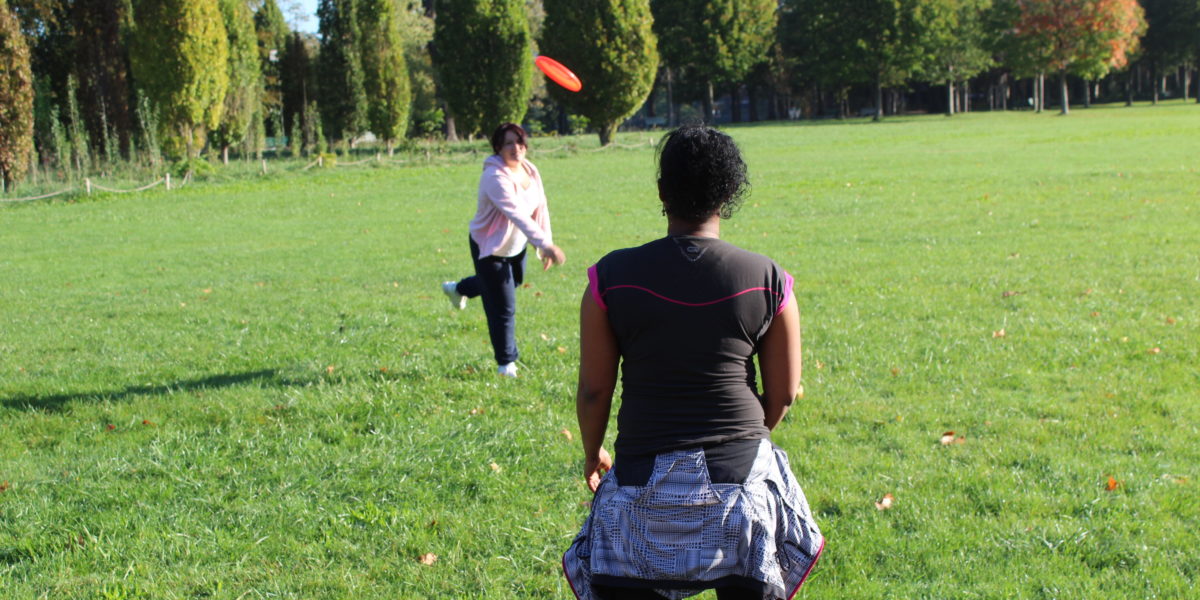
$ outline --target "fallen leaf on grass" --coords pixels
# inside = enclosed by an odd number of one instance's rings
[[[425,565],[433,565],[438,560],[438,556],[433,553],[427,553],[422,555],[418,558],[418,562]]]
[[[961,444],[965,444],[965,436],[955,436],[955,431],[945,431],[939,440],[941,445]]]
[[[1120,482],[1119,482],[1113,477],[1109,475],[1107,482],[1105,486],[1106,491],[1114,491],[1120,486]]]
[[[212,292],[212,288],[206,288],[202,290],[202,293],[207,294],[211,294]]]
[[[894,367],[890,369],[891,374],[894,378],[900,374],[900,369]]]
[[[522,288],[527,289],[531,287],[532,287],[530,283],[524,283],[522,286]]]
[[[822,361],[816,359],[815,363],[815,367],[818,371],[823,369],[825,365]]]
[[[1097,311],[1094,311],[1090,313],[1091,318],[1092,317],[1099,317],[1100,315],[1101,314]]]
[[[116,429],[115,425],[111,424],[107,424],[106,426],[106,430],[111,431],[115,430]]]
[[[558,346],[556,349],[557,352],[561,354],[567,352],[567,348],[563,346]]]
[[[1161,349],[1158,347],[1154,347],[1147,350],[1147,353],[1154,355],[1161,353]]]
[[[894,501],[894,496],[890,493],[886,493],[880,500],[875,502],[875,507],[879,510],[886,510],[890,509],[893,505]]]
[[[543,293],[540,291],[535,291],[534,294],[535,297],[542,297]]]
[[[1176,319],[1175,319],[1171,317],[1167,317],[1165,320],[1166,324],[1170,325],[1174,325],[1177,323]]]
[[[155,423],[152,422],[148,420],[143,420],[142,423],[143,425],[148,426],[155,426]]]
[[[544,333],[541,333],[540,336],[543,341],[549,341],[550,339],[548,335]]]
[[[5,482],[0,483],[0,493],[6,492],[9,488],[10,486],[9,482],[5,481]]]
[[[565,437],[567,441],[573,441],[573,435],[569,429],[565,428],[558,432]]]
[[[497,464],[495,462],[491,462],[489,466],[495,472],[499,472],[501,471],[501,467]]]
[[[1002,298],[1008,298],[1012,296],[1023,294],[1024,292],[1020,291],[1008,290],[1002,293]]]
[[[327,366],[326,371],[328,374],[332,374],[335,370],[335,366],[331,365]]]
[[[483,414],[486,410],[483,408],[473,408],[468,411],[468,414],[474,416]]]
[[[1005,329],[1001,328],[1000,330],[995,331],[994,330],[992,334],[993,338],[1002,338],[1006,337],[1006,333]]]

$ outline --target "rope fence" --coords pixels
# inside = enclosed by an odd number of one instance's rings
[[[181,189],[193,181],[192,171],[188,170],[182,178],[173,183],[169,173],[143,186],[127,189],[107,187],[89,178],[84,179],[82,188],[72,185],[60,190],[39,195],[20,198],[0,198],[0,203],[17,203],[48,199],[82,190],[85,196],[91,196],[93,191],[120,194],[142,192],[161,185],[168,191]],[[589,149],[581,149],[571,143],[554,148],[537,148],[537,154],[551,154],[561,152],[581,152],[596,153],[616,148],[627,149],[635,149],[655,146],[654,139],[647,140],[631,144],[612,142],[607,145]],[[371,163],[386,165],[406,165],[423,162],[415,159],[395,159],[378,152],[375,156],[348,162],[336,161],[330,166],[339,167],[353,167]],[[479,151],[471,148],[470,152],[450,153],[441,156],[448,157],[453,162],[463,159],[473,159],[478,157]],[[325,156],[318,156],[315,160],[300,168],[298,172],[305,172],[315,167],[325,167]],[[424,163],[431,163],[434,155],[427,149],[424,153]],[[264,158],[261,172],[266,175],[268,168]]]

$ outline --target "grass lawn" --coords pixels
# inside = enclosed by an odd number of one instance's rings
[[[592,151],[595,136],[577,140],[580,152],[532,152],[549,190],[556,242],[569,254],[564,267],[530,274],[518,300],[521,379],[497,378],[479,304],[451,312],[438,284],[469,273],[466,224],[474,211],[479,162],[390,168],[345,167],[88,200],[0,206],[0,598],[571,598],[558,561],[587,512],[574,410],[577,308],[589,265],[610,250],[649,241],[666,232],[656,204],[651,148]],[[1200,575],[1200,202],[1200,106],[1171,103],[1155,107],[1097,107],[1064,117],[1018,113],[748,126],[729,128],[748,156],[754,192],[723,230],[724,239],[773,257],[794,275],[805,331],[805,396],[776,431],[830,544],[798,598],[1182,598]],[[895,499],[889,511],[875,508],[886,493]]]

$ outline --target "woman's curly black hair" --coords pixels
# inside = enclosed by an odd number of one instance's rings
[[[715,129],[702,125],[684,125],[666,134],[657,147],[658,181],[664,215],[691,222],[702,221],[718,213],[721,218],[729,219],[749,190],[746,165],[737,146],[731,137]]]

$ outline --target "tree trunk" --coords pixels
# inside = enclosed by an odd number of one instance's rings
[[[955,102],[954,81],[948,80],[946,84],[947,94],[947,101],[948,103],[946,112],[947,116],[953,116],[955,113],[954,106]]]
[[[1188,67],[1183,67],[1182,76],[1182,85],[1183,99],[1185,103],[1189,101],[1190,89],[1190,81],[1191,71]]]
[[[1068,90],[1067,75],[1065,71],[1061,71],[1060,74],[1060,91],[1061,115],[1065,115],[1069,114],[1069,105]]]
[[[677,125],[677,111],[673,96],[673,73],[669,66],[666,70],[666,89],[667,97],[668,119],[668,127],[674,127]]]
[[[705,82],[704,89],[704,94],[702,103],[703,113],[703,120],[705,124],[714,124],[714,120],[715,104],[713,94],[713,86],[711,82]]]
[[[878,74],[875,83],[875,113],[872,120],[877,122],[881,120],[883,116],[882,114],[883,110],[882,89],[882,77]]]
[[[1160,95],[1158,81],[1159,80],[1157,64],[1152,64],[1151,67],[1151,75],[1150,75],[1152,91],[1152,105],[1158,105]]]
[[[446,140],[449,142],[457,142],[459,139],[456,131],[455,118],[448,105],[444,105],[445,123],[445,130]]]
[[[619,124],[620,123],[612,122],[610,123],[596,124],[598,134],[601,147],[608,146],[613,142],[613,138]]]
[[[739,84],[731,84],[729,91],[731,122],[741,122],[741,112],[739,90]]]
[[[1091,82],[1085,80],[1084,91],[1084,108],[1091,108],[1091,99],[1092,95],[1091,90]]]
[[[961,84],[961,97],[960,112],[965,113],[970,113],[970,80],[968,79]]]
[[[229,161],[229,145],[227,144],[222,146],[222,158],[223,164],[227,166]]]

